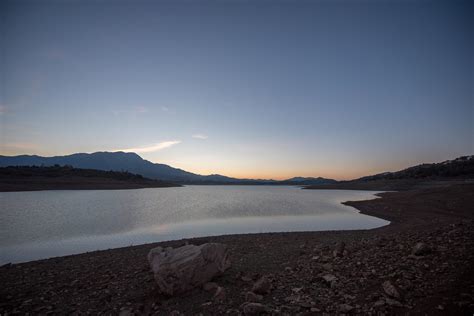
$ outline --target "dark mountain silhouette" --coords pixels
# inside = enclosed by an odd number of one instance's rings
[[[474,155],[464,156],[455,159],[437,163],[427,163],[418,165],[394,172],[386,172],[374,175],[362,177],[354,181],[371,181],[375,180],[408,179],[439,178],[461,177],[472,178],[474,177]]]
[[[264,184],[287,185],[307,185],[331,188],[337,186],[346,187],[360,187],[360,184],[364,184],[363,188],[368,184],[383,181],[404,181],[455,178],[474,178],[474,156],[465,156],[439,163],[422,164],[395,172],[387,172],[348,181],[337,181],[332,179],[305,177],[296,177],[281,181],[269,179],[238,179],[217,174],[207,175],[199,175],[163,164],[155,163],[145,160],[135,153],[115,152],[97,152],[92,154],[80,153],[65,156],[45,157],[33,155],[7,156],[0,156],[0,167],[15,166],[70,166],[75,168],[111,171],[121,171],[141,175],[147,178],[183,184]]]
[[[313,177],[294,177],[289,179],[281,181],[283,183],[294,183],[300,185],[311,185],[326,184],[337,183],[337,181],[333,179],[331,179],[320,177],[315,178]]]
[[[195,184],[292,184],[299,185],[304,183],[297,181],[287,180],[283,181],[254,179],[238,179],[216,174],[208,175],[200,175],[185,171],[181,169],[171,167],[165,164],[153,163],[147,160],[145,160],[135,153],[115,152],[98,152],[89,154],[85,153],[80,153],[64,156],[44,157],[33,155],[7,156],[0,156],[0,167],[15,166],[49,166],[58,165],[63,166],[68,165],[77,168],[102,170],[109,171],[126,171],[134,174],[138,174],[151,179],[156,179],[178,183]],[[330,182],[335,180],[328,179]]]
[[[389,190],[405,190],[438,187],[442,187],[450,184],[471,182],[474,181],[474,156],[465,156],[450,160],[438,163],[427,163],[418,165],[394,172],[386,172],[378,174],[347,181],[340,181],[330,184],[319,184],[306,187],[308,189],[345,189],[386,191]]]
[[[10,156],[0,156],[0,167],[13,166],[46,166],[61,165],[59,166],[69,165],[75,168],[92,169],[110,171],[108,170],[119,171],[127,171],[131,173],[138,174],[151,179],[158,179],[166,181],[177,181],[182,182],[202,180],[202,176],[195,174],[163,164],[153,163],[143,159],[138,155],[134,153],[116,152],[98,152],[90,154],[80,153],[64,156],[44,157],[33,155]]]

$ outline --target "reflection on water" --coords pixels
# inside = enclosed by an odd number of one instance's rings
[[[360,214],[352,208],[339,203],[343,201],[374,198],[374,192],[333,190],[328,191],[304,190],[295,187],[269,186],[188,186],[180,188],[100,191],[52,191],[0,193],[1,208],[0,217],[0,263],[25,261],[37,259],[150,242],[213,235],[268,232],[337,230],[376,228],[389,223],[384,220]]]

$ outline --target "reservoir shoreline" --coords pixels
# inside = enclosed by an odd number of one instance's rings
[[[473,183],[424,189],[381,193],[381,198],[343,203],[356,208],[362,213],[391,221],[389,225],[369,230],[275,233],[215,236],[171,241],[105,250],[10,265],[0,266],[0,282],[4,285],[0,290],[0,313],[94,313],[117,313],[127,311],[138,314],[153,314],[166,315],[176,310],[185,314],[223,314],[241,311],[240,305],[245,302],[244,292],[250,290],[254,281],[264,274],[272,280],[272,293],[263,297],[262,304],[279,313],[336,313],[348,305],[354,313],[420,314],[458,314],[471,313],[474,306],[474,244]],[[209,292],[197,288],[181,297],[168,298],[158,294],[146,258],[148,251],[157,246],[178,247],[186,243],[201,244],[207,242],[220,242],[228,245],[233,267],[215,281],[226,290],[225,300],[216,301]],[[381,284],[388,279],[403,293],[393,302],[384,292]],[[412,249],[419,241],[429,246],[430,253],[422,257],[412,256]],[[321,276],[328,273],[338,278],[337,287],[329,287],[321,281]],[[347,252],[342,256],[333,257],[333,251],[343,241]]]

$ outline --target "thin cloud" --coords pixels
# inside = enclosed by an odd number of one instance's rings
[[[191,138],[206,140],[204,139],[208,139],[208,136],[203,134],[195,134],[191,136],[193,137]]]
[[[0,103],[0,115],[6,114],[8,110],[6,106],[5,105],[1,105]]]
[[[118,149],[113,151],[131,152],[138,153],[146,153],[158,151],[168,148],[177,144],[181,143],[181,141],[166,141],[158,143],[152,145],[141,147],[122,149]]]
[[[161,109],[162,111],[167,112],[169,111],[169,108],[165,106],[162,106]]]
[[[114,116],[127,115],[132,115],[148,113],[149,111],[150,110],[146,107],[142,106],[136,106],[136,107],[125,109],[112,110],[111,112],[112,112]]]

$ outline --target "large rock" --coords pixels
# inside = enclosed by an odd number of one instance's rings
[[[185,292],[193,288],[201,286],[215,277],[222,274],[230,265],[227,249],[225,245],[216,243],[207,243],[199,246],[193,245],[188,245],[178,248],[166,248],[158,247],[151,250],[148,255],[148,260],[154,275],[155,280],[161,292],[168,295],[173,295]]]

